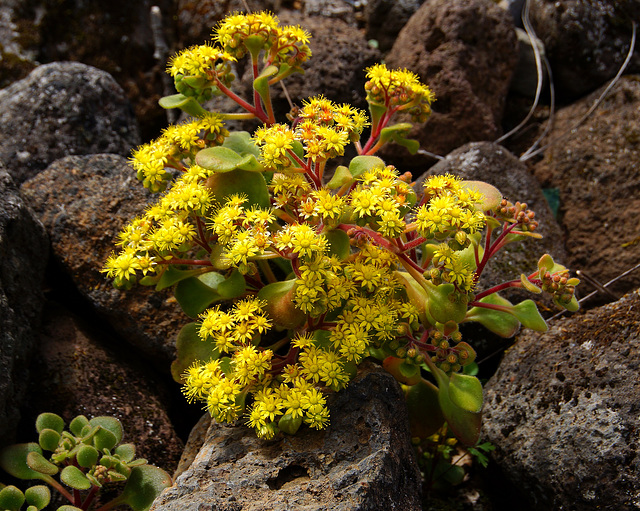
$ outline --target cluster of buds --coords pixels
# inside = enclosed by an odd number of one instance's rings
[[[535,219],[535,212],[529,209],[527,203],[521,203],[518,201],[514,204],[503,198],[497,210],[498,216],[503,218],[509,222],[517,224],[520,230],[532,232],[536,230],[538,226],[538,222]]]

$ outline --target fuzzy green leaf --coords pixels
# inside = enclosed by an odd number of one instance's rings
[[[274,322],[275,326],[282,329],[294,329],[302,325],[306,321],[307,317],[301,310],[297,308],[293,302],[293,298],[295,294],[295,286],[296,278],[284,281],[276,282],[264,286],[258,293],[258,298],[267,302],[265,310],[269,316]]]
[[[258,158],[260,157],[260,149],[256,146],[251,134],[245,131],[234,131],[226,138],[222,145],[222,146],[230,149],[242,156],[249,154],[251,154]]]
[[[407,148],[411,154],[416,154],[421,145],[417,140],[405,138],[413,126],[411,123],[399,123],[392,126],[381,129],[380,140],[383,144],[392,141]]]
[[[61,437],[60,433],[52,429],[44,428],[39,433],[39,437],[38,442],[42,449],[48,451],[55,451],[57,448]]]
[[[225,279],[217,285],[217,291],[223,299],[233,299],[242,296],[246,290],[246,282],[241,272],[236,267],[229,277]]]
[[[483,202],[477,206],[477,209],[481,211],[489,211],[495,209],[500,203],[502,199],[502,193],[495,187],[483,181],[461,181],[461,187],[463,188],[475,190],[483,194],[484,198]]]
[[[122,441],[123,435],[123,430],[121,422],[117,418],[109,416],[100,416],[94,418],[89,421],[89,423],[92,427],[96,426],[100,426],[113,434],[116,440],[114,446]],[[109,451],[112,447],[108,447]]]
[[[180,281],[200,274],[202,270],[198,269],[192,270],[182,270],[170,265],[169,265],[161,275],[159,279],[156,283],[156,291],[159,291],[175,284]]]
[[[80,467],[86,468],[90,468],[96,465],[99,456],[99,452],[93,446],[87,445],[81,445],[78,449],[76,456],[76,459]]]
[[[43,413],[37,416],[36,423],[36,429],[39,434],[43,429],[51,429],[61,434],[64,428],[65,423],[63,419],[59,415],[52,413]]]
[[[331,179],[326,186],[331,190],[339,188],[346,185],[351,185],[355,180],[353,176],[351,171],[346,167],[341,165],[337,167]]]
[[[37,510],[41,510],[46,507],[49,503],[51,499],[51,493],[48,487],[43,485],[37,485],[29,488],[25,491],[25,495],[27,503],[32,506]]]
[[[0,490],[0,509],[10,511],[19,511],[21,507],[25,501],[25,496],[21,490],[14,486],[10,485],[5,487]]]
[[[124,462],[130,462],[134,461],[136,449],[134,444],[130,443],[121,444],[115,448],[114,454],[118,455]]]
[[[83,511],[82,509],[72,505],[63,505],[59,507],[58,506],[57,511]]]
[[[149,509],[154,501],[166,487],[171,486],[172,482],[171,477],[163,470],[151,465],[143,465],[132,469],[131,474],[124,488],[122,493],[117,500],[130,506],[135,511],[145,511]]]
[[[524,327],[541,332],[545,332],[548,330],[548,326],[539,311],[536,304],[531,300],[524,300],[524,301],[512,307],[512,313],[520,322]]]
[[[350,238],[342,229],[335,229],[324,233],[329,243],[329,253],[336,256],[341,261],[345,259],[350,255],[351,251]]]
[[[403,359],[392,356],[389,356],[383,360],[383,366],[386,371],[393,375],[396,380],[407,385],[413,385],[418,383],[421,379],[419,367],[413,364],[408,363]]]
[[[29,468],[41,474],[50,476],[54,475],[58,473],[58,467],[54,464],[48,461],[40,452],[36,451],[32,451],[27,453],[26,459],[26,463]]]
[[[206,180],[205,184],[210,191],[214,202],[221,205],[225,203],[228,198],[233,195],[240,195],[248,197],[248,206],[256,205],[264,209],[270,207],[270,197],[266,182],[262,173],[243,170],[239,168],[226,172],[217,172]],[[199,152],[195,159],[198,161]]]
[[[79,490],[87,490],[92,486],[90,481],[80,469],[75,466],[71,465],[66,467],[61,471],[60,476],[60,480],[66,485],[74,489]]]
[[[302,423],[302,417],[298,416],[299,417],[293,418],[290,414],[286,414],[279,419],[278,425],[279,429],[285,433],[290,435],[294,435],[298,430]]]
[[[467,313],[467,304],[462,301],[456,299],[455,285],[447,283],[436,286],[427,281],[426,289],[428,297],[428,306],[431,316],[437,321],[441,323],[446,323],[450,321],[459,323],[464,320]]]
[[[196,318],[214,302],[222,299],[222,296],[218,293],[217,289],[213,288],[206,284],[200,279],[196,277],[193,277],[180,281],[176,286],[174,293],[176,299],[183,310],[189,317]]]
[[[69,426],[69,430],[76,436],[82,436],[82,432],[83,428],[89,424],[88,420],[84,415],[79,415],[72,420]]]

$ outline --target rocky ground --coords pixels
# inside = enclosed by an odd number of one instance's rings
[[[321,93],[333,100],[364,107],[363,68],[379,61],[416,72],[438,97],[430,120],[412,131],[424,150],[413,156],[392,145],[380,156],[418,178],[424,173],[450,172],[496,184],[510,200],[525,200],[537,211],[546,238],[501,256],[485,279],[509,280],[534,267],[539,254],[546,252],[583,275],[581,312],[552,318],[546,335],[523,331],[506,344],[474,330],[486,385],[483,438],[496,445],[487,470],[471,467],[467,481],[445,494],[423,494],[396,382],[373,366],[332,403],[332,426],[326,434],[307,432],[305,438],[258,442],[241,427],[210,426],[196,406],[188,407],[169,373],[178,330],[186,320],[170,295],[141,288],[125,293],[114,290],[99,271],[121,226],[150,200],[126,162],[131,148],[157,135],[168,119],[156,101],[168,91],[163,80],[164,57],[152,29],[149,3],[9,0],[0,6],[0,369],[0,445],[34,440],[33,419],[42,411],[56,411],[68,420],[76,415],[115,415],[123,421],[126,436],[151,463],[182,474],[155,505],[156,510],[200,509],[203,501],[217,509],[342,509],[577,510],[631,510],[640,508],[639,328],[640,238],[640,51],[635,49],[621,78],[604,93],[626,57],[632,36],[632,20],[640,20],[639,1],[530,0],[529,17],[550,65],[555,92],[554,111],[547,91],[527,124],[505,140],[501,137],[527,115],[536,87],[531,47],[520,33],[522,1],[458,0],[345,0],[247,1],[250,9],[272,9],[285,24],[301,24],[311,32],[313,56],[305,74],[290,78],[286,87],[294,101]],[[211,27],[228,12],[244,9],[244,1],[161,0],[162,36],[171,51],[209,39]],[[280,91],[274,99],[281,118],[289,108]],[[544,302],[540,304],[548,318],[557,312]],[[583,117],[602,96],[593,114]]]

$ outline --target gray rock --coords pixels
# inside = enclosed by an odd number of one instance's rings
[[[640,3],[636,0],[624,0],[613,2],[609,0],[530,0],[530,20],[537,35],[544,43],[552,69],[556,91],[566,98],[574,98],[592,91],[614,76],[622,64],[629,50],[632,32],[631,20],[640,21]],[[640,71],[640,50],[636,43],[636,51],[625,73],[636,73]]]
[[[380,368],[366,371],[351,382],[347,389],[330,397],[331,423],[326,431],[317,431],[303,426],[295,436],[284,436],[272,441],[258,440],[252,431],[242,425],[224,426],[212,423],[204,444],[190,468],[177,478],[175,485],[164,492],[154,503],[152,511],[194,511],[205,507],[220,510],[260,511],[310,510],[419,510],[421,486],[420,476],[409,439],[407,412],[402,391],[394,378]]]
[[[550,253],[559,264],[566,263],[567,256],[564,247],[562,231],[550,210],[547,202],[537,181],[529,172],[526,166],[507,150],[496,144],[485,142],[476,142],[465,145],[454,151],[430,169],[418,180],[417,191],[421,192],[420,185],[427,176],[449,173],[460,176],[467,180],[477,180],[484,181],[498,188],[505,198],[514,203],[518,201],[527,203],[530,209],[534,211],[539,222],[538,232],[544,236],[542,240],[530,239],[506,245],[491,261],[485,269],[479,283],[479,290],[508,281],[519,279],[521,273],[529,274],[537,270],[537,262],[544,253]],[[519,290],[513,290],[508,294],[522,298],[537,298],[541,297]]]
[[[116,290],[100,271],[109,255],[114,252],[117,235],[126,223],[142,212],[151,199],[124,158],[117,155],[95,155],[91,156],[72,156],[59,160],[22,186],[22,190],[50,234],[54,257],[71,277],[77,288],[101,314],[105,316],[117,332],[165,370],[175,354],[175,338],[182,325],[188,321],[168,289],[158,293],[152,288],[138,286],[129,291]]]
[[[41,223],[37,220],[20,195],[17,186],[0,162],[0,371],[3,376],[0,380],[0,446],[13,443],[20,416],[20,409],[29,375],[28,367],[36,342],[36,334],[44,300],[42,290],[49,249],[46,233]]]
[[[558,188],[560,198],[559,221],[565,233],[569,265],[576,270],[582,270],[603,284],[637,265],[640,260],[640,243],[637,218],[640,214],[640,121],[638,117],[640,106],[640,80],[634,75],[623,77],[593,114],[577,128],[571,129],[602,93],[602,89],[557,112],[553,127],[545,141],[552,144],[532,169],[544,188]],[[634,271],[608,288],[618,297],[640,287],[640,271]],[[589,290],[589,285],[585,283],[583,291]]]
[[[31,386],[28,423],[32,425],[39,412],[53,412],[59,414],[67,424],[80,413],[90,418],[97,416],[114,416],[122,422],[125,442],[135,443],[137,456],[171,473],[175,468],[182,453],[183,445],[176,433],[168,415],[169,390],[165,382],[152,373],[143,359],[125,348],[111,335],[100,332],[88,321],[72,315],[62,306],[49,302],[46,306],[37,349],[31,369],[34,376]]]
[[[531,509],[555,509],[567,511],[585,511],[594,510],[629,511],[638,509],[640,482],[640,417],[638,413],[640,398],[640,294],[635,292],[618,301],[587,313],[554,321],[548,333],[523,332],[505,356],[498,370],[485,387],[483,436],[497,447],[491,456],[506,478],[524,494],[523,501],[531,503]]]
[[[435,93],[436,101],[433,105],[433,113],[426,123],[414,127],[409,135],[421,143],[422,148],[437,154],[444,155],[469,141],[494,140],[499,136],[506,97],[518,57],[515,30],[509,14],[490,0],[432,0],[423,4],[402,30],[385,61],[392,68],[406,68],[416,73]],[[403,170],[434,164],[432,159],[423,155],[409,156],[405,148],[392,145],[384,148],[381,155]]]
[[[44,65],[37,68],[27,77],[0,91],[0,161],[4,162],[15,180],[20,183],[40,172],[56,159],[71,154],[115,153],[125,155],[139,142],[138,128],[130,105],[123,91],[109,74],[83,64],[66,62]]]

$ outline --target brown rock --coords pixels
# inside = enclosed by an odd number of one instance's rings
[[[138,286],[129,291],[116,290],[100,271],[109,255],[114,252],[117,235],[127,222],[143,211],[151,197],[137,180],[125,158],[116,155],[71,156],[57,161],[45,171],[23,185],[22,190],[50,234],[54,256],[64,270],[70,275],[79,291],[111,324],[120,335],[166,371],[175,354],[175,338],[182,325],[188,321],[168,289],[158,293],[152,288]]]
[[[640,484],[640,457],[637,452],[640,439],[640,417],[638,413],[640,398],[640,381],[637,376],[640,365],[640,294],[635,292],[616,302],[580,315],[554,321],[546,334],[526,331],[519,335],[516,343],[506,354],[498,370],[485,387],[483,436],[497,447],[491,457],[502,473],[498,491],[505,493],[508,481],[524,494],[518,499],[524,509],[560,509],[568,511],[608,510],[629,511],[637,509]]]
[[[598,91],[578,102],[559,111],[546,142],[554,143],[546,151],[543,160],[536,163],[533,170],[544,188],[558,188],[560,196],[559,222],[565,231],[569,265],[574,269],[582,270],[604,284],[640,262],[640,248],[637,218],[640,213],[640,125],[638,118],[640,103],[640,80],[633,75],[622,78],[595,112],[576,129],[570,130],[603,91]],[[640,272],[635,271],[608,288],[615,294],[620,295],[640,286]],[[585,283],[583,292],[591,288]],[[600,294],[603,299],[611,299]]]
[[[425,124],[414,126],[410,137],[419,140],[423,149],[443,156],[468,141],[493,140],[501,133],[500,125],[509,86],[518,58],[517,42],[513,23],[508,13],[489,0],[432,0],[423,4],[404,27],[386,59],[386,63],[392,68],[405,67],[414,72],[433,90],[437,98],[433,106],[433,114]],[[410,157],[404,148],[391,146],[385,149],[384,157],[400,168],[434,164],[431,158],[419,155]]]

